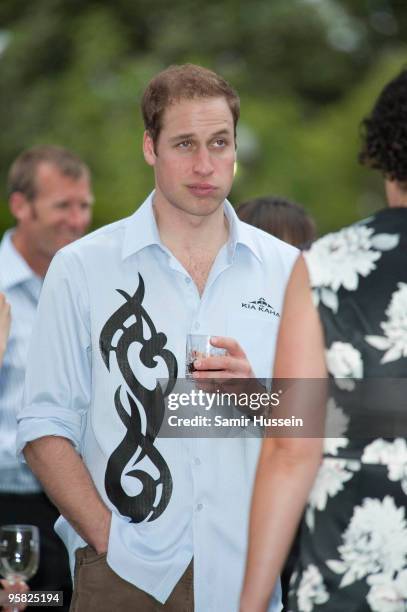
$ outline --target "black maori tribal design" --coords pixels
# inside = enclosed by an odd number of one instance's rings
[[[164,333],[157,332],[153,322],[142,305],[145,292],[145,285],[140,273],[137,291],[131,296],[124,291],[117,290],[127,301],[111,316],[102,329],[99,341],[100,348],[105,365],[110,372],[110,354],[115,351],[118,367],[131,394],[126,390],[130,413],[125,408],[121,400],[121,385],[117,388],[114,399],[116,410],[127,431],[123,439],[108,460],[105,476],[105,488],[108,497],[122,515],[130,517],[132,522],[152,521],[159,517],[167,506],[171,497],[173,484],[170,471],[164,459],[155,447],[154,442],[163,421],[165,406],[164,399],[174,387],[177,377],[177,361],[172,352],[164,348],[168,339]],[[168,381],[164,392],[158,382],[154,390],[146,389],[136,377],[128,360],[129,347],[134,342],[141,343],[140,360],[145,367],[153,368],[157,365],[156,358],[161,357],[168,368]],[[138,479],[142,486],[141,492],[135,496],[127,495],[121,485],[121,478],[125,468],[134,455],[133,469],[126,472],[126,476],[131,476]],[[154,478],[139,465],[146,456],[158,470],[159,474],[158,478]],[[137,402],[143,407],[147,423],[145,435],[142,431],[142,421]],[[143,332],[143,320],[150,330],[150,337],[145,340]],[[116,346],[112,345],[113,338],[120,329],[122,333]],[[126,328],[125,323],[131,318],[136,321]]]

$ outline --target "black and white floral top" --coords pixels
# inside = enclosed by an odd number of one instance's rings
[[[291,583],[288,610],[298,612],[407,612],[407,461],[406,426],[401,433],[401,437],[379,437],[354,440],[349,432],[352,415],[341,398],[354,391],[359,379],[383,379],[383,386],[391,384],[388,379],[407,378],[407,208],[389,208],[347,228],[319,239],[305,255],[315,299],[325,334],[327,368],[338,388],[338,394],[328,400],[328,419],[335,421],[338,438],[326,438],[324,457],[307,505],[299,532],[299,553]],[[352,411],[358,410],[358,405],[353,402]]]

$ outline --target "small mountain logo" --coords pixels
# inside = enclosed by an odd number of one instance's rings
[[[253,304],[257,304],[267,308],[271,308],[270,309],[272,308],[271,304],[270,306],[263,297],[262,297],[257,300],[255,300],[248,303]]]
[[[272,315],[276,317],[280,317],[280,314],[266,301],[264,297],[261,297],[256,300],[251,301],[247,302],[242,302],[242,308],[250,310],[256,310],[260,312],[264,312]]]

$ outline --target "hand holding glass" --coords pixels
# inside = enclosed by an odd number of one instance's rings
[[[220,356],[226,354],[226,350],[214,347],[211,343],[211,335],[193,334],[188,334],[186,344],[186,369],[185,374],[186,378],[191,378],[195,370],[194,365],[194,361],[200,358],[205,358],[211,356]]]

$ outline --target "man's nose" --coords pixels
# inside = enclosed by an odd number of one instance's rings
[[[193,168],[194,172],[203,176],[209,176],[213,171],[213,165],[210,152],[204,147],[202,147],[196,152],[194,160],[194,164]]]
[[[90,222],[90,215],[89,210],[81,207],[72,207],[69,213],[68,222],[71,229],[77,232],[82,233],[86,230]]]

